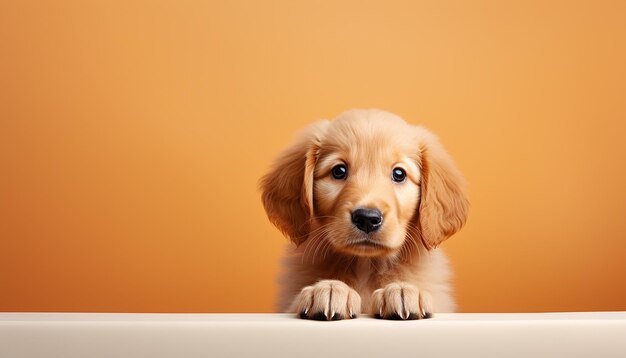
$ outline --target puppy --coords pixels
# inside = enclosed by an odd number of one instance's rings
[[[434,135],[423,127],[410,125],[397,116],[380,110],[350,110],[333,121],[320,121],[305,129],[292,146],[283,152],[260,182],[263,204],[270,221],[294,243],[285,256],[280,291],[279,307],[281,311],[297,313],[302,319],[337,320],[356,317],[359,313],[368,313],[383,319],[413,319],[428,318],[437,312],[450,312],[456,309],[449,280],[451,275],[447,259],[437,246],[460,229],[465,224],[469,204],[466,196],[464,179]]]

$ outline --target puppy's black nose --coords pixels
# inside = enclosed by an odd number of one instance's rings
[[[352,221],[355,226],[359,229],[367,233],[378,230],[382,224],[383,217],[381,212],[377,209],[368,209],[360,208],[352,212]]]

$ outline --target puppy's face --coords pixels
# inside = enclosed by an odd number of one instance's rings
[[[355,110],[344,113],[334,121],[320,121],[307,128],[293,145],[283,152],[260,182],[264,206],[270,220],[298,246],[308,240],[315,242],[327,241],[337,252],[360,256],[389,256],[418,248],[418,242],[426,248],[435,247],[460,229],[466,220],[468,204],[465,194],[463,178],[435,136],[423,127],[409,125],[397,116],[380,110]]]
[[[421,181],[419,149],[416,145],[413,129],[402,121],[350,116],[338,119],[327,128],[323,139],[319,144],[316,163],[313,176],[313,206],[314,222],[311,228],[313,235],[324,235],[335,250],[349,254],[363,256],[393,255],[398,252],[406,240],[413,240],[407,234],[407,229],[418,207]]]

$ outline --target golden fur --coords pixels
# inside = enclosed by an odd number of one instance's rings
[[[296,245],[289,248],[284,261],[285,268],[280,280],[281,286],[279,310],[298,313],[302,318],[325,319],[351,318],[362,312],[390,319],[411,319],[429,317],[436,312],[451,312],[455,307],[450,285],[450,271],[445,255],[437,246],[460,229],[465,222],[469,206],[464,187],[464,179],[434,135],[423,127],[410,125],[391,113],[378,110],[354,110],[343,113],[334,121],[320,121],[306,128],[292,145],[278,157],[269,171],[261,180],[262,200],[269,219]],[[357,229],[351,220],[351,212],[358,208],[376,208],[383,213],[383,222],[379,230],[369,233]],[[346,165],[348,173],[345,180],[334,179],[330,172],[335,165]],[[394,182],[391,174],[395,167],[406,171],[406,181]]]

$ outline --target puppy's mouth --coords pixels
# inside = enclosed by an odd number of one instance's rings
[[[389,248],[385,245],[376,241],[369,239],[363,239],[359,240],[350,242],[347,243],[348,246],[360,247],[364,247],[384,249],[388,249]]]
[[[383,252],[387,252],[391,250],[389,246],[369,238],[365,238],[347,242],[345,247],[354,254],[361,255],[369,256],[382,254]]]

